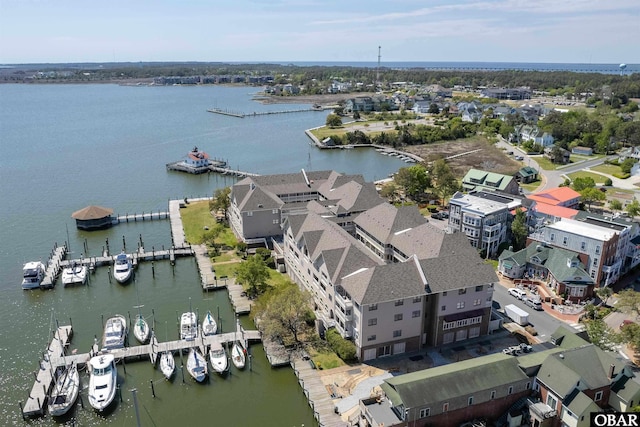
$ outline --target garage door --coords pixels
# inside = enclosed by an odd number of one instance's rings
[[[376,349],[374,348],[372,349],[368,349],[364,351],[364,355],[363,360],[371,360],[376,358]]]
[[[405,342],[400,342],[402,343],[395,343],[393,347],[393,354],[400,354],[405,352]]]

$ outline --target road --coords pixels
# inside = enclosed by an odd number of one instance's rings
[[[517,299],[509,294],[507,289],[503,286],[497,285],[494,288],[494,293],[493,297],[494,303],[494,308],[504,311],[504,305],[513,304],[529,313],[529,323],[535,328],[538,333],[537,338],[543,341],[548,341],[552,333],[562,324],[569,329],[577,333],[579,331],[570,325],[550,315],[544,311],[537,311],[525,305],[523,301]]]

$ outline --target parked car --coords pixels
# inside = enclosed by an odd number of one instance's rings
[[[524,290],[517,288],[510,288],[508,292],[509,292],[510,295],[517,298],[517,299],[524,300],[526,297],[526,293]]]
[[[542,303],[540,299],[536,297],[534,298],[530,297],[525,299],[525,304],[530,307],[537,311],[541,311],[543,310]]]
[[[524,157],[522,156],[515,156],[514,159],[519,161],[523,161],[524,159]]]
[[[442,213],[438,212],[431,214],[431,218],[436,219],[442,220],[443,218]]]

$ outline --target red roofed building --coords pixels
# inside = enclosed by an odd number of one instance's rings
[[[556,188],[540,192],[526,196],[530,200],[535,201],[538,205],[543,204],[563,207],[575,209],[578,208],[581,195],[577,192],[569,187],[559,187]]]
[[[562,218],[574,219],[577,214],[578,214],[578,210],[556,205],[550,205],[543,203],[537,203],[532,210],[534,213],[535,217],[544,220],[554,223],[558,221]]]
[[[194,167],[207,167],[209,164],[209,155],[203,151],[199,151],[197,147],[194,147],[192,151],[190,152],[184,162],[189,166]]]

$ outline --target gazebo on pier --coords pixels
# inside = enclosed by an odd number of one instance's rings
[[[71,215],[76,221],[76,227],[81,230],[86,230],[88,231],[109,228],[113,225],[114,218],[112,217],[113,209],[99,206],[88,206],[75,212]]]

